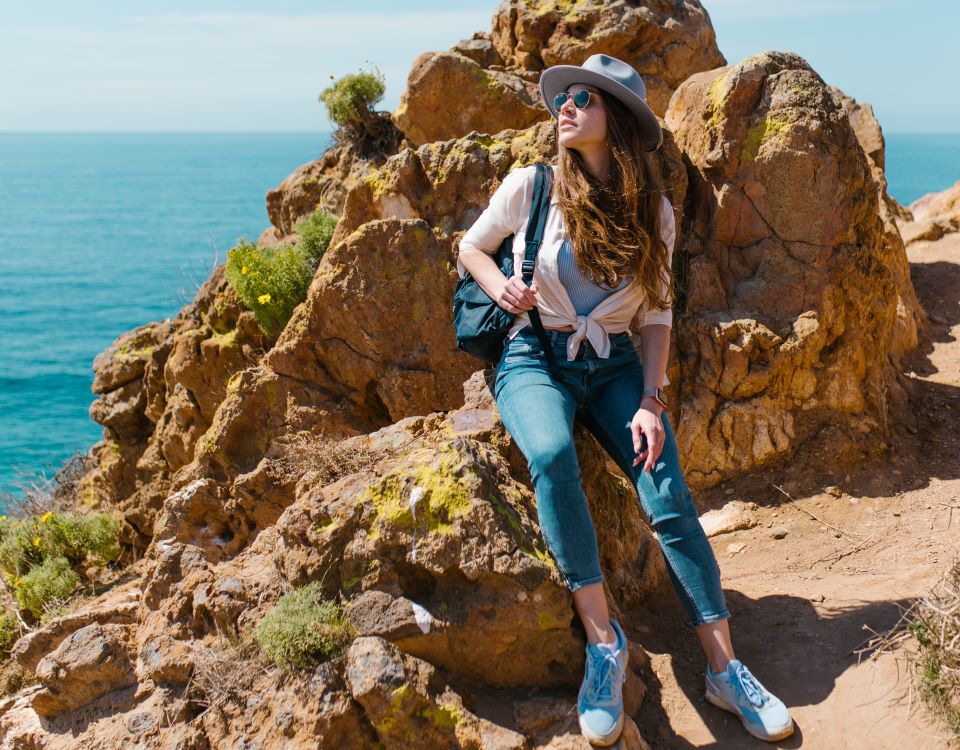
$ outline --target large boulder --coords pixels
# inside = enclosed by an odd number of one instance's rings
[[[79,709],[105,694],[137,684],[128,650],[131,627],[127,625],[102,625],[94,623],[77,630],[64,640],[55,650],[40,661],[35,675],[44,688],[33,696],[32,707],[41,716],[52,717]]]
[[[828,424],[837,430],[831,451],[889,430],[888,414],[904,399],[891,357],[905,276],[902,244],[888,241],[880,212],[882,201],[869,163],[845,110],[806,61],[792,53],[764,52],[730,66],[691,76],[673,95],[665,119],[689,163],[691,195],[681,256],[687,266],[684,310],[676,334],[682,369],[678,438],[690,481],[707,486],[785,456]]]

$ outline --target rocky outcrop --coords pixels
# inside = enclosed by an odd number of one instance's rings
[[[272,226],[263,232],[257,243],[263,246],[277,246],[290,243],[296,239],[295,225],[298,220],[312,213],[319,208],[323,208],[335,215],[340,215],[347,194],[356,184],[383,164],[387,155],[376,155],[369,158],[359,158],[347,146],[336,146],[327,150],[320,158],[299,167],[282,181],[279,186],[268,191],[266,195],[267,214]]]
[[[444,52],[425,52],[413,60],[406,88],[392,118],[412,146],[464,136],[473,131],[488,135],[504,129],[524,129],[551,116],[542,103],[538,88],[540,73],[547,67],[558,64],[581,65],[590,55],[601,52],[631,63],[643,77],[652,110],[662,116],[673,90],[689,75],[727,63],[716,47],[716,39],[707,13],[697,0],[680,4],[659,0],[637,4],[599,0],[579,0],[575,2],[534,2],[530,0],[511,0],[501,3],[493,15],[491,33],[479,32]]]
[[[143,594],[133,617],[124,595],[114,594],[112,613],[102,604],[71,615],[73,624],[88,622],[54,644],[69,625],[50,626],[47,637],[27,636],[15,646],[23,661],[37,659],[40,642],[53,649],[36,667],[42,688],[32,696],[32,710],[63,723],[95,724],[101,737],[135,721],[147,722],[156,702],[165,699],[173,714],[190,709],[189,685],[196,681],[195,669],[224,633],[237,635],[258,622],[285,589],[318,579],[327,597],[343,599],[346,614],[359,635],[345,658],[319,666],[308,690],[296,692],[268,669],[248,689],[263,696],[252,714],[228,703],[202,715],[203,736],[214,746],[247,736],[315,738],[318,726],[326,726],[322,747],[344,747],[376,737],[388,747],[402,747],[412,731],[425,738],[421,747],[480,747],[495,740],[509,747],[538,747],[522,731],[482,719],[470,706],[485,705],[501,690],[536,687],[557,696],[575,691],[582,676],[584,653],[568,591],[537,529],[535,503],[522,455],[502,426],[482,371],[467,380],[461,409],[408,418],[380,430],[344,440],[337,449],[365,460],[332,473],[311,469],[309,450],[301,449],[289,505],[274,519],[249,506],[224,504],[213,483],[195,478],[166,498],[139,582]],[[578,448],[615,614],[637,607],[652,589],[666,584],[665,568],[632,487],[610,475],[606,455],[589,433],[577,427]],[[566,714],[553,713],[517,692],[506,705],[531,728],[531,736],[569,736],[570,747],[581,747]],[[627,681],[632,710],[638,708],[645,689],[636,672]],[[12,708],[8,720],[22,719],[26,706]],[[638,651],[635,666],[646,662]]]
[[[950,233],[960,231],[960,180],[951,187],[939,192],[929,193],[916,200],[908,206],[909,215],[906,220],[902,218],[899,225],[905,242],[909,243],[917,241],[935,241]]]
[[[884,200],[845,110],[807,62],[792,53],[766,52],[727,67],[691,76],[673,95],[665,120],[689,162],[691,211],[682,256],[688,264],[685,305],[676,336],[681,364],[679,443],[690,481],[699,486],[711,485],[784,456],[828,425],[838,433],[830,442],[868,445],[862,436],[889,433],[888,413],[905,399],[896,377],[895,353],[907,351],[920,312],[909,283],[902,243],[894,240],[896,225],[882,215]]]
[[[142,549],[151,541],[154,516],[168,492],[173,474],[193,460],[196,443],[211,425],[233,374],[257,362],[271,343],[258,326],[252,312],[244,309],[226,281],[222,264],[200,288],[194,301],[171,320],[145,325],[123,335],[95,359],[93,393],[100,394],[89,410],[92,418],[104,426],[104,440],[92,447],[87,460],[95,467],[82,478],[79,488],[80,501],[85,508],[118,507],[125,518],[122,541]]]

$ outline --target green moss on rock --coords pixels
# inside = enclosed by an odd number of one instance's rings
[[[365,490],[360,501],[372,504],[377,510],[370,529],[371,539],[379,536],[375,527],[383,523],[407,531],[417,530],[447,534],[454,533],[454,520],[467,514],[473,505],[465,480],[457,474],[461,456],[454,450],[448,447],[442,451],[431,465],[410,467],[389,475]],[[415,513],[410,506],[410,496],[419,487],[423,494],[415,504]]]
[[[741,152],[741,159],[748,161],[755,161],[761,146],[766,140],[781,136],[790,131],[790,122],[782,116],[772,116],[768,115],[757,125],[748,132],[743,144]]]

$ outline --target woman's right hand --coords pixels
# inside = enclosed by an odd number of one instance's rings
[[[538,290],[538,285],[534,280],[529,288],[520,276],[512,276],[505,279],[495,301],[502,308],[513,314],[517,314],[527,311],[536,306],[536,299],[535,295]]]

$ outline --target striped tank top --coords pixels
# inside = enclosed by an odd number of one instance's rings
[[[572,246],[569,240],[563,240],[557,259],[558,265],[559,279],[565,288],[576,311],[576,315],[588,315],[593,308],[603,300],[630,283],[632,277],[625,277],[616,288],[612,288],[596,284],[581,272],[575,261]]]

